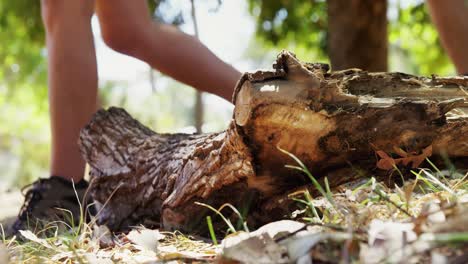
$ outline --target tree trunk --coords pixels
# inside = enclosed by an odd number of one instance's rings
[[[387,0],[328,0],[327,4],[329,37],[328,42],[329,47],[328,52],[333,70],[341,70],[351,68],[358,68],[370,71],[387,71],[387,48],[388,44],[387,33]]]
[[[202,133],[203,131],[202,127],[204,122],[204,111],[203,98],[203,94],[201,91],[197,90],[195,92],[195,100],[193,114],[194,112],[194,120],[195,128],[197,133]],[[196,12],[196,8],[194,0],[191,0],[191,14],[194,30],[195,37],[199,40],[199,32],[197,19]]]
[[[195,130],[198,134],[203,132],[202,126],[203,128],[204,118],[204,112],[203,97],[203,93],[200,91],[196,90],[195,93],[195,98],[193,114],[194,114],[194,120]]]
[[[194,202],[201,202],[217,207],[228,202],[239,208],[249,209],[249,225],[255,226],[281,218],[291,204],[284,198],[288,193],[308,185],[309,180],[297,171],[284,167],[293,162],[280,148],[295,155],[319,178],[327,176],[332,187],[356,177],[363,177],[363,170],[373,174],[393,169],[393,165],[401,167],[416,167],[428,156],[435,160],[443,155],[455,161],[460,160],[461,168],[468,169],[468,122],[466,117],[447,114],[451,109],[467,107],[467,97],[463,90],[468,87],[468,78],[459,77],[447,78],[426,78],[397,73],[370,73],[355,69],[328,73],[328,65],[300,63],[291,53],[284,52],[279,55],[273,71],[262,71],[244,74],[237,86],[234,96],[235,109],[232,122],[225,132],[206,134],[158,134],[142,125],[123,110],[115,108],[98,111],[81,133],[80,144],[83,156],[91,167],[92,184],[89,191],[99,204],[106,204],[97,218],[114,230],[132,225],[161,223],[164,228],[194,231],[204,227],[203,218],[208,212]],[[383,154],[393,155],[386,159]]]

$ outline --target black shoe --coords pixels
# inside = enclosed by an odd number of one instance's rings
[[[30,230],[34,232],[44,232],[49,226],[51,230],[55,231],[57,227],[64,227],[69,229],[78,226],[80,222],[88,220],[90,215],[94,213],[94,207],[88,207],[92,202],[86,192],[89,185],[87,181],[83,180],[73,185],[71,182],[61,177],[53,176],[47,179],[40,179],[22,189],[27,189],[25,195],[25,200],[21,208],[17,218],[10,230],[9,235],[18,235],[19,230]]]

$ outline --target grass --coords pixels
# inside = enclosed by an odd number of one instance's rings
[[[215,233],[213,225],[211,218],[211,216],[207,216],[206,218],[207,224],[209,230],[210,236],[214,245],[218,245],[218,243]]]
[[[20,242],[15,239],[11,240],[3,240],[3,244],[8,250],[11,263],[95,263],[96,258],[101,261],[105,260],[120,263],[138,263],[145,262],[157,259],[168,261],[173,260],[182,260],[197,259],[201,261],[213,258],[216,254],[216,247],[208,243],[184,235],[178,232],[171,233],[167,232],[164,233],[165,237],[159,244],[158,249],[154,251],[148,250],[135,245],[125,239],[125,236],[120,237],[119,242],[109,247],[101,247],[99,238],[89,225],[83,224],[79,235],[76,237],[74,232],[67,234],[62,233],[48,238],[40,238],[31,233],[26,233],[29,239],[24,242]]]
[[[280,149],[296,163],[287,167],[304,173],[310,180],[311,184],[320,196],[313,196],[309,190],[305,190],[290,194],[290,198],[297,202],[298,210],[291,213],[291,218],[320,228],[324,234],[347,234],[352,238],[333,242],[323,242],[316,245],[313,254],[322,253],[314,256],[326,258],[333,261],[339,260],[345,263],[361,263],[355,251],[367,244],[372,222],[378,220],[399,224],[412,223],[418,231],[416,240],[404,243],[405,252],[411,252],[411,256],[425,261],[430,252],[457,253],[457,248],[468,245],[468,229],[464,227],[468,222],[461,212],[468,209],[468,174],[446,173],[427,160],[428,168],[408,171],[397,170],[395,176],[404,179],[402,186],[387,186],[372,177],[351,188],[347,187],[339,191],[332,189],[327,178],[320,182],[314,177],[310,169],[294,155]],[[202,203],[197,204],[208,209],[213,213],[205,218],[212,241],[196,239],[178,232],[171,233],[162,232],[165,237],[158,244],[157,248],[150,250],[139,247],[125,239],[125,235],[113,236],[109,234],[101,234],[94,229],[95,223],[85,224],[85,210],[81,210],[78,226],[61,222],[50,222],[36,233],[28,232],[24,234],[28,237],[24,243],[15,238],[7,239],[1,225],[0,263],[6,252],[11,262],[20,263],[91,263],[97,259],[126,263],[140,263],[148,261],[208,262],[213,261],[222,249],[215,231],[227,228],[226,234],[236,235],[239,230],[250,232],[244,217],[232,204],[224,204],[218,208]],[[430,231],[438,224],[434,223],[435,216],[444,218],[445,227],[440,231]],[[226,210],[232,212],[240,222],[237,228],[226,214]],[[106,247],[100,246],[105,237],[115,241],[113,245]],[[222,223],[212,221],[213,215],[219,217]],[[428,209],[428,203],[437,203],[436,207]],[[388,257],[401,254],[399,248]],[[45,233],[53,234],[44,239],[39,235]],[[66,232],[59,232],[59,226],[66,227]],[[367,253],[375,249],[371,246],[367,245]],[[424,250],[418,251],[421,245],[425,245]],[[449,225],[451,221],[458,224]],[[383,260],[376,263],[387,263]]]
[[[278,147],[279,150],[293,159],[298,165],[299,166],[293,165],[286,165],[286,167],[300,171],[306,174],[309,178],[316,189],[321,193],[323,197],[326,197],[329,202],[332,206],[336,208],[335,202],[334,202],[332,194],[329,188],[327,178],[325,178],[326,190],[325,190],[312,174],[302,161],[293,154],[286,151]]]
[[[352,189],[348,189],[343,193],[336,192],[332,194],[326,177],[323,182],[324,187],[315,179],[307,168],[293,154],[282,151],[296,162],[299,166],[286,166],[304,173],[310,178],[313,186],[323,197],[313,197],[308,190],[292,194],[291,198],[298,202],[304,209],[294,214],[295,218],[313,225],[324,227],[325,232],[343,231],[347,230],[353,233],[362,233],[368,232],[372,221],[377,219],[395,223],[414,223],[418,231],[423,225],[426,230],[418,235],[418,240],[407,244],[408,248],[412,248],[414,244],[419,244],[423,241],[431,244],[424,251],[415,253],[416,257],[423,259],[423,255],[443,247],[446,252],[456,252],[456,248],[448,247],[446,243],[458,246],[468,246],[467,232],[458,232],[436,233],[431,232],[431,227],[436,225],[430,222],[431,215],[441,214],[448,219],[457,219],[465,224],[457,222],[448,228],[456,231],[461,225],[468,224],[467,215],[461,215],[456,213],[468,209],[468,203],[459,200],[467,201],[468,195],[468,173],[456,176],[452,171],[448,177],[429,160],[426,160],[431,169],[410,170],[410,175],[405,175],[400,169],[394,169],[403,180],[403,186],[388,187],[377,181],[374,177]],[[427,211],[427,203],[438,203],[441,207],[433,211]],[[337,211],[346,212],[345,214],[336,214]],[[355,263],[360,263],[358,259],[354,258]],[[382,263],[387,263],[384,259]],[[415,178],[411,179],[412,174]]]
[[[232,210],[237,216],[240,220],[242,224],[243,228],[245,232],[249,232],[246,221],[244,221],[242,214],[232,205],[228,203],[224,204],[217,209],[207,204],[198,202],[195,202],[195,204],[205,207],[209,209],[216,214],[221,217],[221,218],[228,227],[228,233],[236,233],[237,231],[233,224],[231,223],[230,219],[224,216],[221,212],[224,208],[228,208]]]

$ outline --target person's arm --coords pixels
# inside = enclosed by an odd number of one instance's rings
[[[447,1],[435,0],[427,0],[428,5],[431,16],[434,23],[439,32],[440,37],[443,45],[454,64],[459,74],[468,74],[468,2],[464,0],[451,0]]]
[[[235,68],[221,60],[202,43],[194,37],[182,32],[175,27],[154,22],[150,16],[147,1],[141,0],[130,1],[126,0],[97,0],[96,5],[96,12],[99,18],[103,38],[107,45],[119,52],[143,60],[159,71],[179,81],[189,85],[199,90],[215,94],[230,101],[236,84],[241,75]]]

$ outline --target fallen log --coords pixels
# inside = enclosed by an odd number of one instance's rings
[[[249,207],[249,224],[256,226],[282,218],[286,212],[284,195],[309,184],[309,180],[299,172],[284,166],[292,162],[279,148],[295,155],[310,169],[317,178],[327,176],[332,187],[363,175],[362,169],[371,172],[390,170],[395,166],[418,167],[429,156],[435,160],[442,157],[451,159],[464,169],[468,169],[468,120],[463,111],[468,107],[466,90],[468,86],[468,77],[419,77],[401,73],[371,73],[357,69],[329,72],[328,65],[303,63],[288,52],[282,52],[274,65],[274,70],[243,74],[235,90],[233,100],[235,107],[232,122],[226,131],[207,134],[158,134],[139,123],[122,109],[99,110],[81,133],[79,142],[83,157],[91,167],[90,174],[93,180],[90,191],[96,202],[103,206],[97,220],[115,230],[138,224],[160,224],[163,228],[193,231],[204,229],[203,220],[208,211],[194,202],[200,202],[217,207],[228,202],[239,208]]]

